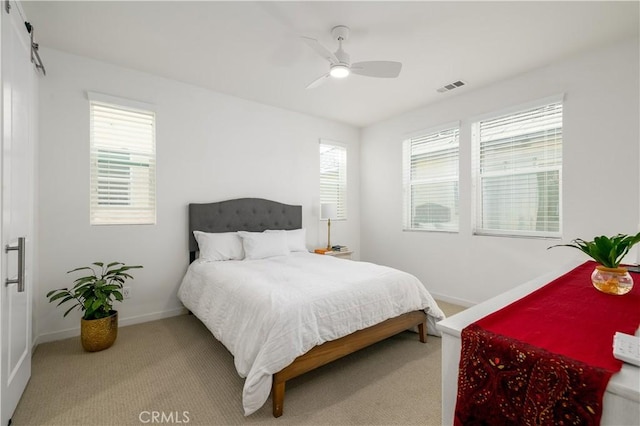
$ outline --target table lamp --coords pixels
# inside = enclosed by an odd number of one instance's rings
[[[337,203],[321,203],[321,219],[327,219],[328,238],[327,243],[327,250],[331,250],[330,236],[331,218],[335,219],[337,216]]]

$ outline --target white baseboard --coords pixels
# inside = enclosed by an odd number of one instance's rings
[[[125,327],[131,325],[162,319],[186,314],[188,313],[188,309],[182,307],[180,308],[176,308],[172,310],[159,312],[148,314],[130,317],[119,319],[119,326]]]
[[[124,318],[119,317],[118,320],[119,327],[124,327],[137,324],[182,315],[187,313],[186,308],[177,308],[167,311],[165,311]],[[55,332],[38,335],[33,341],[32,349],[35,348],[38,344],[48,342],[60,340],[78,336],[80,335],[80,327],[76,327]]]
[[[436,293],[430,292],[434,299],[443,301],[444,302],[455,304],[467,308],[474,306],[478,303],[477,302],[473,302],[468,300],[452,297]]]

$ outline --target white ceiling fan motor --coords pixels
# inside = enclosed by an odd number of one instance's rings
[[[346,78],[350,73],[350,56],[342,49],[342,42],[348,40],[350,30],[347,26],[340,25],[333,28],[331,32],[333,38],[337,40],[339,46],[335,53],[334,53],[339,62],[331,65],[329,73],[332,77],[339,78]]]

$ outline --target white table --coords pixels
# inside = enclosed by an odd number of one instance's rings
[[[343,252],[337,251],[333,251],[325,253],[324,254],[328,256],[331,256],[344,259],[351,259],[353,253],[354,252],[350,250],[348,251],[341,251]]]
[[[437,323],[437,327],[442,333],[442,425],[452,425],[453,421],[456,401],[458,374],[461,346],[461,331],[470,324],[543,286],[577,266],[583,262],[576,262],[519,286],[508,292],[502,294]],[[640,425],[640,368],[624,363],[621,371],[613,375],[607,387],[603,403],[602,425]],[[640,285],[639,281],[634,285]]]

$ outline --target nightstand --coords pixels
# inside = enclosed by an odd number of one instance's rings
[[[343,252],[329,252],[324,254],[324,255],[331,256],[343,259],[349,259],[350,261],[353,251],[345,251]]]

